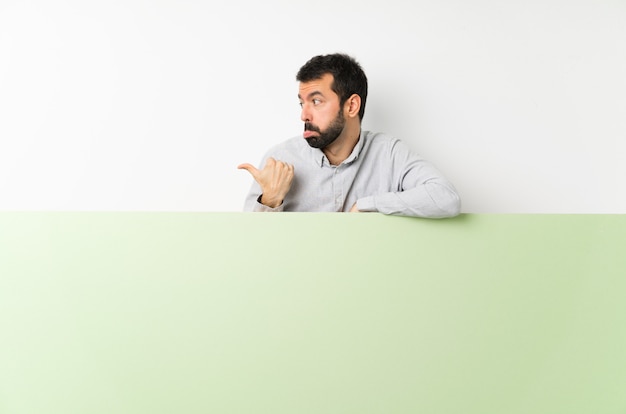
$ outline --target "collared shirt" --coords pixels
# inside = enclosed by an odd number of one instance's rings
[[[411,151],[403,142],[385,134],[362,131],[360,138],[349,157],[338,165],[331,165],[322,150],[310,147],[302,136],[292,138],[270,149],[263,158],[261,164],[262,168],[269,157],[294,165],[294,177],[291,188],[280,206],[271,208],[260,203],[261,187],[254,181],[247,196],[244,207],[244,211],[347,212],[356,204],[359,211],[376,211],[386,214],[436,218],[451,217],[460,213],[460,199],[452,184],[443,177],[432,164]]]

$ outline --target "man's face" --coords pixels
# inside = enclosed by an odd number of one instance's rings
[[[325,74],[322,78],[308,82],[301,82],[298,95],[302,109],[301,118],[304,123],[304,131],[303,136],[311,147],[323,149],[336,140],[343,131],[346,121],[340,104],[338,95],[332,91],[331,86],[333,82],[333,76],[330,74]]]

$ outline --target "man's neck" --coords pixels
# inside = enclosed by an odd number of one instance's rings
[[[339,165],[349,157],[359,140],[360,136],[360,125],[355,128],[346,128],[336,140],[322,150],[328,159],[331,165]]]

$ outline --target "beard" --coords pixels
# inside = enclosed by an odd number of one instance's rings
[[[306,139],[309,145],[314,148],[322,149],[326,147],[336,140],[343,131],[346,122],[341,110],[337,116],[325,130],[321,132],[320,128],[313,124],[307,122],[304,126],[304,130],[317,132],[320,135],[310,137]]]

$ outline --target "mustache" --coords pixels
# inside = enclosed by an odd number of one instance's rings
[[[304,130],[307,131],[311,131],[321,133],[321,132],[320,128],[311,123],[307,122],[304,125]]]

